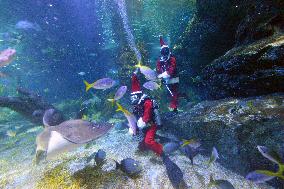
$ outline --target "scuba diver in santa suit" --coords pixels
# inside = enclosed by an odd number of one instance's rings
[[[130,99],[133,106],[133,114],[137,117],[138,121],[137,122],[137,126],[139,129],[138,133],[144,133],[144,138],[139,144],[138,148],[143,151],[149,149],[156,153],[161,159],[167,171],[166,172],[171,182],[181,187],[184,182],[183,179],[183,175],[181,169],[170,159],[168,155],[164,152],[162,144],[156,142],[155,137],[157,130],[161,128],[162,126],[161,120],[159,112],[159,108],[155,100],[154,100],[149,96],[141,91],[140,84],[137,75],[138,69],[133,74],[131,79],[132,89]],[[133,136],[133,132],[131,128],[129,128],[129,133]],[[183,187],[186,188],[188,187]]]
[[[157,77],[162,80],[166,87],[171,97],[169,108],[175,112],[177,112],[178,104],[178,93],[179,79],[177,76],[177,69],[176,58],[171,53],[169,47],[164,41],[160,35],[160,41],[161,49],[160,51],[161,55],[157,62],[156,66],[156,70],[158,75]]]
[[[137,127],[139,128],[139,132],[144,132],[144,137],[142,141],[141,141],[139,145],[139,149],[143,150],[145,149],[149,149],[156,153],[160,157],[163,153],[163,146],[155,141],[155,136],[157,131],[162,125],[160,117],[158,103],[149,96],[141,91],[140,84],[137,75],[138,70],[136,70],[133,74],[131,80],[132,87],[130,99],[133,106],[133,113],[137,118]],[[131,134],[131,129],[129,131]]]

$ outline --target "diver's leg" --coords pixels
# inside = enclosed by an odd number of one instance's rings
[[[175,111],[177,111],[178,103],[178,84],[173,84],[169,85],[169,87],[173,95],[172,97],[171,95],[171,101],[169,107]]]
[[[163,146],[155,141],[155,135],[157,130],[157,126],[156,124],[152,124],[150,128],[146,131],[145,140],[144,138],[144,143],[146,147],[153,151],[160,156],[162,154],[163,150]]]

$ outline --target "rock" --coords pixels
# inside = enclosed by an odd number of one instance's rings
[[[262,145],[279,150],[283,148],[284,140],[284,132],[283,128],[284,122],[284,93],[243,99],[238,99],[232,98],[214,101],[205,101],[200,103],[183,113],[179,113],[174,117],[163,117],[164,126],[162,132],[166,132],[174,134],[180,139],[196,138],[200,139],[206,155],[210,156],[211,149],[215,145],[221,157],[217,161],[225,167],[236,171],[244,176],[249,172],[258,169],[264,169],[275,170],[275,166],[260,154],[255,146]]]
[[[6,107],[11,109],[17,112],[22,115],[28,119],[33,123],[42,125],[43,123],[43,116],[45,111],[49,109],[55,109],[52,105],[42,99],[41,96],[26,89],[20,88],[17,89],[19,96],[13,97],[0,97],[0,107]]]
[[[118,122],[120,123],[115,123],[115,129],[118,130],[123,130],[129,127],[125,124],[127,123]]]
[[[269,43],[273,43],[284,35],[284,1],[256,0],[249,1],[239,0],[241,1],[219,0],[214,1],[208,0],[197,0],[196,3],[197,10],[195,15],[180,38],[179,42],[175,45],[174,52],[180,63],[179,68],[183,73],[180,77],[184,82],[185,87],[190,86],[191,90],[200,94],[201,98],[206,99],[210,98],[217,99],[231,97],[262,95],[278,92],[283,92],[283,60],[283,45],[277,45],[269,48]],[[191,78],[200,76],[200,72],[204,82],[191,82]],[[208,94],[203,93],[207,90],[203,90],[204,85],[208,88]]]
[[[110,159],[106,159],[104,164],[103,164],[101,168],[103,170],[101,171],[107,172],[111,172],[116,170],[117,166],[117,164],[114,160]]]
[[[243,97],[261,95],[279,92],[284,92],[284,39],[284,34],[280,34],[266,39],[261,40],[246,46],[237,47],[230,50],[223,56],[217,59],[210,65],[205,68],[202,72],[203,83],[208,90],[208,95],[210,98],[217,99],[229,97]]]
[[[239,25],[236,31],[236,44],[237,46],[251,43],[264,38],[271,36],[280,31],[284,29],[284,15],[283,11],[284,7],[284,3],[280,1],[269,1],[267,0],[263,1],[255,0],[245,4],[248,7],[247,14],[243,19]]]

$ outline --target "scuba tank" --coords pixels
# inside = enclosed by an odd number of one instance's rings
[[[143,116],[144,110],[143,103],[144,105],[145,100],[150,99],[152,102],[153,116],[152,114],[153,118],[153,121],[158,127],[163,125],[162,124],[161,117],[159,111],[159,106],[157,102],[149,97],[149,96],[144,94],[139,101],[139,103],[135,106],[134,107],[133,111],[134,115],[138,118]]]
[[[155,124],[157,124],[158,127],[162,126],[161,116],[160,115],[159,111],[159,107],[158,103],[154,100],[152,100],[153,106],[153,117]]]

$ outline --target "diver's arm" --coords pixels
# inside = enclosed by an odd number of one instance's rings
[[[158,60],[156,66],[156,71],[159,75],[160,74],[162,73],[161,64],[160,60]]]
[[[153,113],[152,110],[153,112],[152,107],[153,105],[151,100],[146,100],[144,103],[144,113],[142,119],[145,123],[149,123],[147,122],[151,121]]]
[[[141,116],[137,122],[137,125],[139,129],[142,129],[146,127],[148,122],[150,122],[152,119],[152,114],[153,116],[152,111],[153,111],[152,108],[153,104],[151,100],[146,100],[144,103],[144,112],[142,118]]]
[[[132,85],[137,86],[139,86],[140,89],[140,82],[138,78],[137,74],[133,73],[132,76],[131,81]]]

